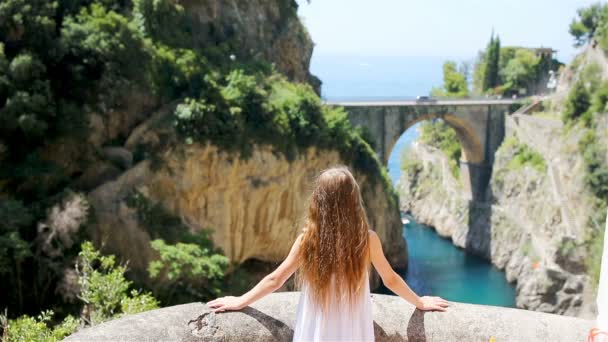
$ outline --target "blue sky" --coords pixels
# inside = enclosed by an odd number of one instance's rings
[[[503,45],[538,46],[549,46],[557,50],[559,59],[568,62],[576,52],[568,31],[568,26],[579,7],[588,5],[598,0],[371,0],[312,0],[309,4],[304,0],[299,0],[299,12],[315,43],[315,55],[380,56],[435,56],[465,59],[473,59],[479,50],[485,47],[493,29],[499,34]]]

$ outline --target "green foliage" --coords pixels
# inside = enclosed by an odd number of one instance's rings
[[[249,157],[255,143],[269,145],[289,159],[293,158],[298,149],[314,146],[320,148],[337,149],[346,162],[351,162],[355,168],[373,176],[371,179],[382,179],[386,189],[390,189],[390,183],[383,175],[383,170],[372,149],[361,135],[361,130],[357,130],[352,127],[343,109],[321,105],[320,99],[309,85],[289,83],[279,75],[248,74],[241,70],[234,70],[222,79],[215,81],[207,80],[204,97],[187,99],[175,110],[175,126],[180,136],[187,142],[212,142],[225,150],[239,152],[242,157]]]
[[[533,94],[544,88],[544,85],[551,70],[556,71],[561,64],[559,61],[547,56],[537,57],[535,53],[532,49],[514,46],[500,47],[499,37],[492,37],[485,51],[480,52],[474,66],[473,77],[473,91],[479,94],[486,93],[504,95],[519,94],[522,90],[527,95]]]
[[[27,257],[31,256],[31,252],[29,244],[23,237],[23,229],[31,224],[33,218],[30,212],[20,201],[0,199],[0,275],[5,279],[12,279],[17,275],[19,266]]]
[[[468,86],[467,81],[466,74],[458,70],[456,62],[452,61],[446,61],[443,66],[443,77],[444,83],[443,88],[436,88],[431,91],[431,95],[434,97],[455,97],[460,98],[468,96]]]
[[[127,204],[136,210],[139,223],[149,233],[153,240],[151,246],[158,254],[158,258],[149,264],[148,271],[150,278],[155,280],[152,290],[156,298],[160,299],[165,305],[182,303],[194,300],[207,300],[220,294],[223,285],[222,281],[225,269],[228,265],[228,259],[222,255],[220,250],[215,248],[210,238],[210,230],[205,230],[198,233],[192,233],[188,227],[179,218],[172,214],[159,203],[153,203],[141,193],[136,191],[127,198]]]
[[[158,259],[150,262],[148,270],[150,277],[160,281],[157,291],[163,293],[167,302],[180,302],[185,298],[184,292],[188,294],[190,298],[184,299],[188,300],[193,297],[202,300],[206,300],[218,296],[221,292],[221,281],[229,262],[228,258],[212,250],[193,243],[177,243],[173,245],[167,244],[162,239],[152,240],[152,248],[160,254]],[[182,298],[172,298],[176,293]]]
[[[571,90],[569,96],[566,101],[566,105],[562,118],[565,123],[573,124],[579,121],[586,127],[593,127],[596,115],[606,114],[606,104],[608,97],[608,82],[601,83],[600,77],[602,70],[600,66],[595,63],[591,63],[584,68],[581,73],[578,81]]]
[[[72,333],[80,326],[94,325],[126,314],[133,314],[153,309],[158,308],[158,301],[148,293],[141,293],[135,290],[127,292],[132,282],[125,279],[124,275],[126,268],[117,264],[113,255],[105,256],[95,249],[91,242],[86,242],[81,245],[81,249],[76,266],[80,288],[79,298],[84,304],[79,320],[68,314],[60,323],[53,325],[57,321],[53,318],[54,314],[51,310],[44,311],[36,317],[24,315],[16,319],[10,319],[5,315],[0,315],[0,325],[2,329],[2,341],[58,341]]]
[[[510,137],[505,140],[500,148],[513,150],[513,157],[507,165],[508,169],[519,170],[527,166],[529,166],[541,173],[544,173],[546,169],[546,161],[542,155],[527,145],[519,142],[516,137]]]
[[[603,70],[601,66],[597,63],[593,62],[586,65],[582,71],[579,77],[580,81],[584,83],[587,88],[590,92],[595,92],[599,86],[601,82],[601,77]]]
[[[586,264],[588,270],[588,274],[591,276],[593,284],[599,284],[604,243],[605,233],[605,228],[599,232],[594,235],[589,241],[588,249],[588,253],[589,257]],[[602,213],[606,213],[605,208]]]
[[[54,315],[53,311],[47,310],[36,317],[24,316],[10,321],[6,316],[0,315],[0,325],[3,329],[2,342],[19,342],[26,341],[53,342],[61,340],[76,330],[79,324],[78,320],[71,316],[67,316],[61,323],[53,327],[48,326],[50,325]]]
[[[146,83],[147,73],[142,71],[151,60],[151,48],[135,24],[129,21],[125,16],[110,10],[94,2],[90,7],[83,8],[77,16],[66,18],[61,33],[61,41],[69,53],[70,57],[82,62],[71,66],[73,71],[92,75],[99,79],[96,90],[105,96],[103,100],[115,104],[133,85]]]
[[[82,318],[87,324],[97,324],[125,312],[121,310],[126,309],[128,313],[134,313],[140,310],[149,310],[158,307],[158,302],[153,299],[150,294],[143,294],[136,292],[127,293],[131,283],[124,276],[127,267],[121,265],[117,265],[114,255],[105,256],[95,249],[91,242],[86,242],[81,245],[81,250],[76,268],[79,277],[78,282],[80,286],[80,298],[84,303]]]
[[[593,130],[588,130],[579,142],[579,148],[583,155],[587,172],[585,176],[585,180],[589,188],[597,198],[608,204],[608,199],[608,147],[601,145],[598,141],[596,134]]]
[[[589,111],[593,114],[608,113],[608,81],[601,84],[598,88],[593,94],[591,101],[591,105]]]
[[[125,199],[128,206],[135,209],[138,217],[139,224],[145,228],[146,232],[150,235],[152,239],[163,239],[170,242],[185,241],[194,242],[194,237],[189,232],[189,228],[177,217],[169,212],[162,204],[152,202],[148,199],[140,191],[134,191]],[[203,236],[202,239],[208,239],[208,236]]]
[[[490,41],[486,49],[485,60],[484,76],[482,86],[482,91],[494,88],[499,85],[500,79],[499,80],[500,64],[500,40],[498,36],[494,37],[494,33],[493,32]]]
[[[173,47],[186,48],[192,46],[192,24],[188,19],[187,14],[182,6],[177,2],[170,0],[134,0],[133,3],[134,20],[142,33],[155,41]]]
[[[591,101],[589,92],[585,86],[582,81],[577,81],[574,85],[570,91],[566,100],[565,104],[565,108],[562,114],[562,120],[566,123],[568,123],[576,120],[584,114],[589,108],[591,104]]]
[[[514,57],[509,59],[505,67],[500,71],[501,76],[508,88],[512,88],[516,90],[525,89],[532,83],[537,76],[535,73],[535,69],[540,60],[532,51],[521,49],[517,49]]]
[[[206,73],[212,73],[206,59],[202,56],[189,49],[174,49],[164,45],[156,45],[154,48],[154,57],[153,70],[151,77],[158,93],[164,97],[170,99],[176,98],[182,96],[197,96],[203,90],[205,76]]]
[[[52,307],[62,317],[71,308],[54,293],[67,265],[71,265],[79,247],[61,248],[57,257],[42,256],[38,224],[45,220],[49,209],[70,189],[80,189],[79,178],[97,158],[95,149],[87,144],[89,114],[94,112],[102,116],[105,122],[113,122],[134,93],[151,102],[163,104],[178,100],[182,102],[173,117],[178,136],[187,142],[212,142],[227,151],[236,151],[246,158],[255,144],[267,144],[288,158],[293,158],[301,148],[311,147],[338,150],[343,160],[369,176],[369,180],[382,182],[394,206],[397,201],[386,172],[360,130],[351,126],[343,109],[324,106],[309,85],[289,83],[285,78],[273,74],[272,66],[251,56],[256,51],[246,51],[229,38],[232,32],[221,33],[212,21],[205,27],[209,36],[202,40],[194,34],[192,16],[186,12],[179,1],[167,0],[3,0],[0,5],[0,182],[2,190],[0,205],[0,299],[13,315],[37,313],[44,307]],[[81,280],[86,287],[82,295],[87,302],[84,315],[87,321],[101,321],[117,313],[133,312],[153,305],[154,301],[146,294],[128,295],[130,284],[120,274],[126,270],[121,265],[104,266],[99,255],[87,250],[95,260]],[[170,246],[184,243],[217,254],[204,234],[191,234],[185,225],[157,204],[138,202],[136,197],[132,205],[138,208],[139,219],[147,226],[153,239],[162,239]],[[282,21],[297,16],[297,2],[289,0],[278,3]],[[78,145],[81,150],[69,150],[65,158],[49,158],[49,149]],[[81,242],[82,236],[68,236]],[[214,294],[217,287],[208,285]],[[83,271],[87,263],[78,265]]]
[[[159,301],[149,293],[142,293],[136,290],[131,290],[130,295],[125,295],[121,297],[120,306],[122,315],[126,315],[135,314],[155,309],[159,307]]]
[[[411,157],[410,153],[409,153],[408,149],[402,151],[401,158],[400,157],[401,164],[400,166],[403,174],[407,176],[410,180],[414,180],[417,176],[423,169],[423,163],[419,159]]]
[[[422,123],[420,127],[420,141],[425,144],[432,146],[439,149],[445,153],[448,158],[450,169],[455,178],[459,180],[460,174],[459,163],[461,156],[461,147],[455,130],[453,129],[442,120],[435,120]]]
[[[569,30],[570,34],[575,38],[575,46],[581,46],[591,41],[599,27],[604,25],[604,23],[606,12],[606,6],[603,4],[598,2],[587,7],[577,9],[577,18],[573,19],[570,25]]]

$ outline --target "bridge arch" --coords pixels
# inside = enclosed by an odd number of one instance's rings
[[[386,161],[387,161],[397,141],[401,135],[418,122],[435,119],[441,119],[455,131],[462,149],[461,161],[467,163],[473,163],[478,164],[484,162],[484,149],[482,145],[482,141],[475,129],[464,120],[453,114],[446,114],[428,113],[416,117],[404,125],[403,130],[397,137],[391,137],[391,140],[388,144],[388,148],[386,152]]]
[[[391,151],[399,137],[410,127],[414,124],[421,121],[436,118],[441,118],[451,127],[455,130],[463,151],[460,162],[461,178],[464,186],[470,190],[471,199],[484,201],[489,194],[487,190],[491,175],[494,153],[503,140],[505,127],[504,116],[516,101],[510,100],[444,100],[431,102],[404,101],[396,102],[367,102],[329,103],[333,105],[340,105],[346,110],[350,122],[355,126],[365,127],[373,141],[374,148],[380,160],[386,164]]]

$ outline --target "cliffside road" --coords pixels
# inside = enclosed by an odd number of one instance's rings
[[[380,106],[384,107],[389,106],[472,106],[479,105],[477,106],[492,105],[508,105],[520,102],[524,99],[511,99],[463,99],[461,100],[455,99],[453,100],[431,100],[421,101],[413,100],[369,101],[325,101],[324,103],[328,105],[345,106],[353,107],[354,106]]]

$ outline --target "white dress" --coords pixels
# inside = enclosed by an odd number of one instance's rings
[[[366,272],[364,288],[361,292],[361,297],[357,304],[351,307],[346,303],[340,303],[337,298],[328,306],[335,309],[326,314],[316,308],[309,293],[308,288],[305,283],[303,286],[297,310],[297,315],[293,341],[374,341],[374,333],[372,315],[371,297],[369,286],[369,279]]]

